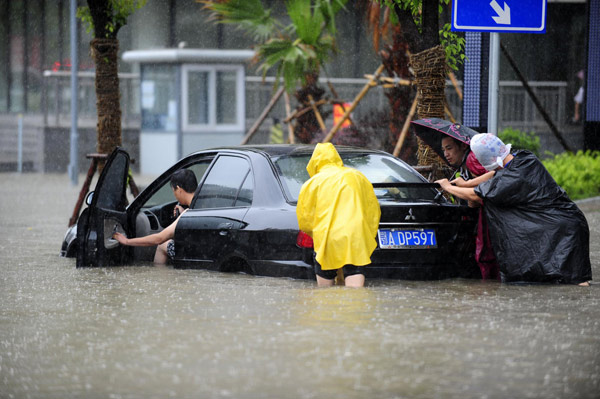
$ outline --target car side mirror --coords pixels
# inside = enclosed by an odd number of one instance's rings
[[[93,200],[94,191],[92,191],[87,194],[85,201],[88,206],[90,206]]]

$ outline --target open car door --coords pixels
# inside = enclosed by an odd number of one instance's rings
[[[76,267],[91,266],[107,266],[121,264],[123,257],[123,248],[112,236],[115,231],[123,232],[122,226],[126,226],[127,220],[125,209],[127,205],[126,192],[130,157],[127,152],[117,147],[108,158],[94,190],[91,194],[91,202],[87,201],[88,205],[79,218],[77,228],[78,249]]]

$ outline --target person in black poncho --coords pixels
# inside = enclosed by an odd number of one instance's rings
[[[495,173],[486,175],[487,179],[473,188],[455,186],[446,179],[437,181],[443,190],[461,198],[482,203],[489,228],[491,242],[500,267],[503,282],[545,282],[587,285],[592,278],[589,250],[589,227],[584,215],[574,202],[569,199],[565,191],[558,185],[535,155],[525,150],[517,150],[511,154],[510,145],[506,145],[492,133],[475,135],[471,140],[471,149],[484,168]]]

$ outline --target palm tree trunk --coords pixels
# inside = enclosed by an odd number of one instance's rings
[[[444,118],[445,91],[445,82],[447,70],[447,66],[445,56],[445,52],[442,46],[439,45],[412,55],[409,59],[415,75],[415,82],[417,87],[419,98],[417,109],[417,114],[419,119],[428,118]],[[422,140],[418,139],[418,149],[417,156],[419,165],[437,165],[441,170],[445,165],[443,160],[427,145]]]
[[[92,56],[95,62],[96,68],[95,84],[97,103],[97,114],[98,118],[97,129],[97,151],[102,154],[109,154],[117,147],[121,145],[121,117],[119,83],[117,57],[119,45],[117,38],[107,38],[103,39],[95,38],[90,43]],[[99,168],[101,171],[103,164]]]
[[[314,137],[320,133],[323,134],[327,133],[322,131],[314,112],[307,112],[297,117],[297,124],[294,130],[296,137],[300,143],[311,143]],[[318,80],[318,76],[311,79],[307,79],[307,84],[295,92],[295,96],[298,102],[298,109],[302,109],[310,106],[309,94],[315,102],[319,101],[325,93],[325,90],[317,85]],[[325,118],[327,113],[322,112],[321,107],[317,107],[317,108]]]

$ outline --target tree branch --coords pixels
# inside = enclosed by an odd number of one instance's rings
[[[409,46],[411,52],[416,53],[421,51],[420,46],[421,39],[421,35],[411,13],[411,11],[407,9],[402,9],[397,2],[394,2],[393,10],[397,16],[399,22],[401,27],[402,33],[405,39]]]
[[[110,21],[110,17],[112,14],[112,8],[111,4],[109,0],[87,0],[88,5],[92,19],[94,27],[94,37],[103,39],[110,36],[110,32],[107,31],[108,22]]]
[[[422,35],[424,48],[421,50],[432,48],[440,44],[439,35],[439,0],[422,0]]]

